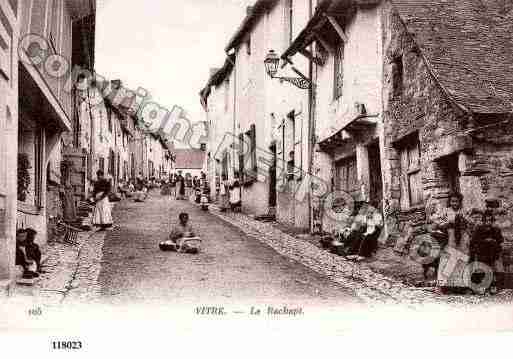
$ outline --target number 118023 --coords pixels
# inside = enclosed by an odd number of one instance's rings
[[[80,341],[52,341],[52,349],[57,350],[78,350],[82,349],[82,342]]]

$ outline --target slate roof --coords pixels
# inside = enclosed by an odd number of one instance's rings
[[[391,0],[421,50],[438,81],[455,102],[465,107],[468,111],[476,113],[504,113],[513,111],[513,12],[511,3],[500,0],[481,1],[477,0]]]
[[[206,156],[206,152],[198,149],[174,149],[172,151],[175,156],[175,169],[202,169],[205,156]]]

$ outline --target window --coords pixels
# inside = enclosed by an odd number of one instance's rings
[[[113,149],[109,150],[108,167],[108,173],[112,175],[114,175],[115,169],[115,155]]]
[[[300,129],[297,128],[301,121],[296,121],[296,117],[294,112],[290,112],[287,116],[287,120],[284,122],[284,126],[282,148],[283,161],[287,164],[287,179],[289,180],[301,178],[302,152],[302,142]],[[284,157],[288,155],[288,159]]]
[[[285,10],[286,14],[286,24],[287,30],[286,28],[287,34],[286,33],[287,37],[288,44],[291,44],[293,40],[293,29],[294,25],[293,21],[294,11],[293,13],[294,5],[294,0],[288,0],[287,3]]]
[[[423,191],[421,177],[421,172],[420,163],[421,159],[418,135],[408,137],[400,146],[401,174],[401,208],[406,209],[423,204]]]
[[[246,41],[246,49],[247,55],[251,55],[251,34],[248,34]]]
[[[459,158],[458,154],[454,154],[445,157],[439,160],[438,163],[447,182],[448,188],[452,192],[460,193],[461,189],[460,188],[460,182],[461,174],[459,168]]]
[[[287,162],[287,178],[288,180],[292,180],[294,179],[295,167],[295,153],[294,151],[290,151],[289,154],[289,158]]]
[[[224,82],[224,112],[228,112],[230,105],[229,100],[231,99],[229,98],[230,92],[230,84],[229,79],[226,79]]]
[[[352,156],[335,162],[335,170],[334,181],[333,186],[336,191],[341,191],[349,193],[353,193],[359,190],[358,186],[357,175],[357,167],[356,156]]]
[[[401,96],[403,92],[403,83],[404,79],[403,72],[403,57],[401,56],[396,56],[392,62],[392,76],[393,96],[396,97]]]
[[[18,133],[18,175],[21,175],[24,179],[18,178],[18,200],[28,205],[37,207],[41,207],[42,203],[42,191],[43,171],[47,168],[43,168],[43,130],[32,122],[21,120],[19,124]],[[26,183],[27,185],[20,189],[20,183]],[[27,178],[29,179],[29,184],[24,180]]]
[[[110,106],[106,106],[106,110],[108,122],[108,127],[110,133],[111,131],[111,134],[113,129],[112,126],[112,108]]]
[[[242,179],[243,183],[252,183],[256,178],[257,167],[256,154],[256,128],[254,124],[252,124],[249,131],[246,132],[239,135],[240,146],[239,159],[240,159],[239,166],[239,170],[242,175]]]
[[[334,100],[338,99],[342,96],[343,90],[343,79],[344,65],[343,67],[344,59],[344,44],[341,40],[336,47],[334,58]]]
[[[99,166],[99,170],[103,171],[104,173],[105,171],[105,159],[103,157],[99,157],[98,161],[99,165],[97,166]]]
[[[60,39],[61,25],[62,21],[61,17],[62,15],[61,11],[62,7],[62,1],[54,0],[52,4],[51,13],[51,18],[49,19],[51,22],[50,33],[49,38],[50,36],[50,42],[52,45],[55,53],[60,53],[60,47],[59,49]]]
[[[135,179],[136,175],[135,170],[135,158],[133,152],[130,156],[130,160],[131,178],[134,179]]]

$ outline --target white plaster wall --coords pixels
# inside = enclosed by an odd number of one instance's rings
[[[382,109],[381,94],[381,55],[379,22],[377,8],[371,9],[359,9],[352,21],[346,26],[345,31],[348,41],[345,45],[344,54],[344,72],[343,95],[337,100],[333,100],[333,74],[334,58],[330,55],[326,64],[318,68],[317,91],[317,107],[316,118],[317,134],[323,139],[345,125],[356,116],[355,102],[364,103],[368,114],[380,114]]]

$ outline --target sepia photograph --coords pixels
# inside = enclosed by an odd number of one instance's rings
[[[183,349],[193,356],[212,356],[215,350],[236,350],[238,357],[261,357],[256,351],[276,345],[274,356],[327,356],[330,349],[342,356],[375,356],[395,342],[391,357],[432,356],[431,350],[462,356],[490,357],[500,344],[476,344],[485,337],[511,343],[513,330],[513,0],[0,0],[0,346],[17,352],[29,343],[38,357],[76,353],[88,358],[94,353],[176,355]],[[446,345],[427,346],[430,350],[409,347],[415,339],[430,343],[435,336],[445,336]]]

